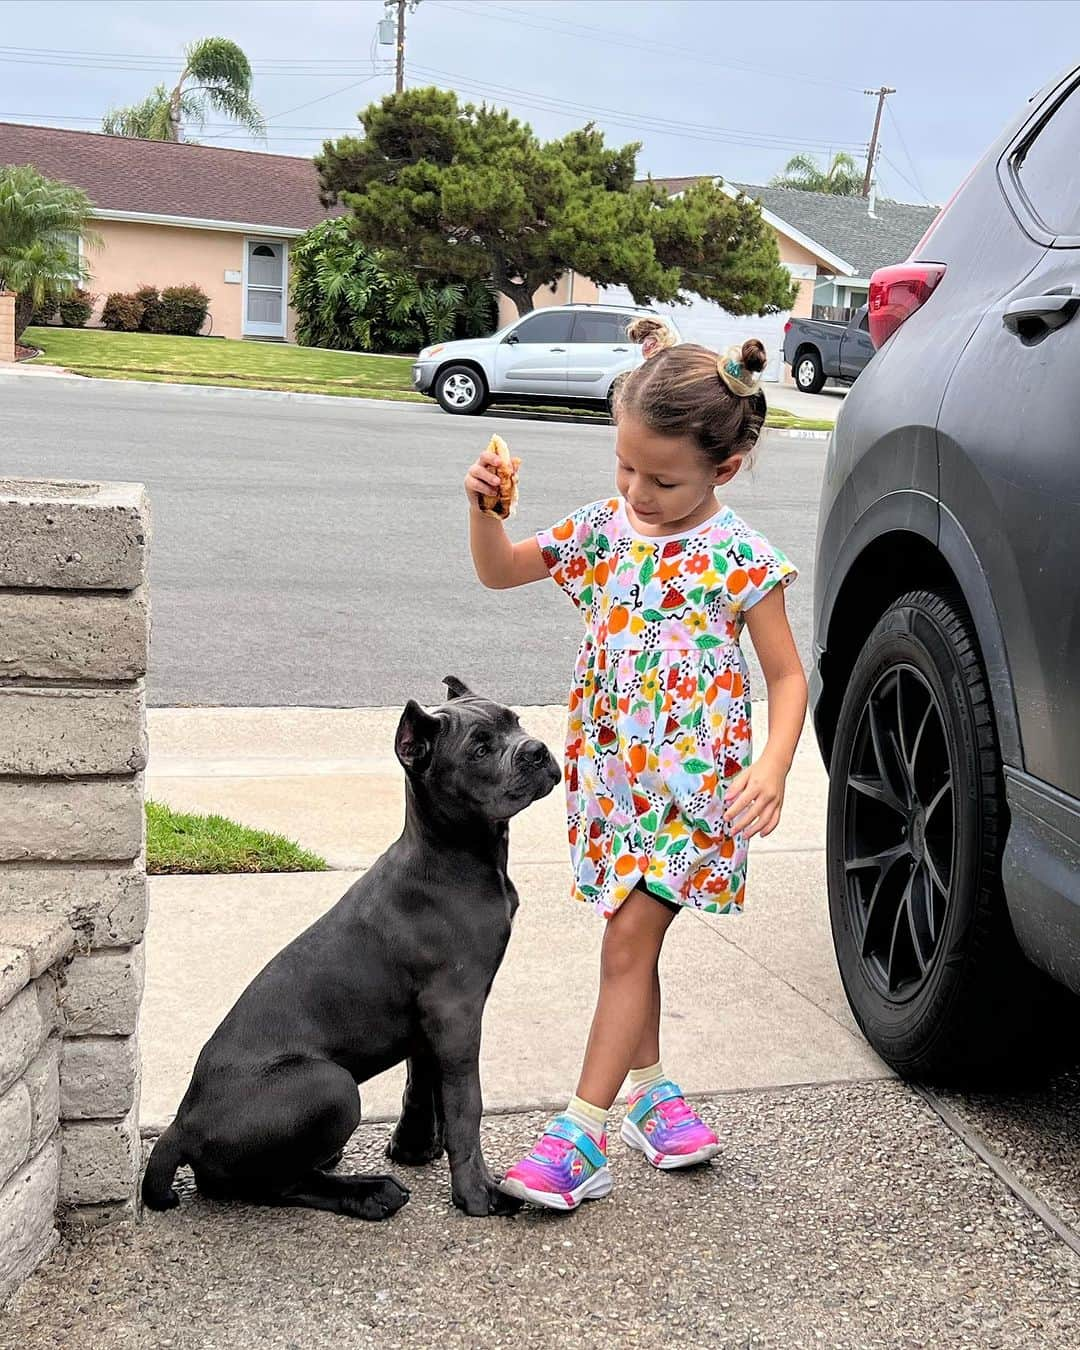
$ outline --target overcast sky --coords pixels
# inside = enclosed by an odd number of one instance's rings
[[[766,182],[793,153],[847,149],[861,159],[870,134],[875,102],[862,89],[886,84],[896,86],[883,127],[880,181],[884,194],[903,200],[941,202],[1030,95],[1080,53],[1080,5],[1063,2],[835,0],[507,0],[424,0],[409,19],[408,84],[455,87],[464,98],[504,104],[548,139],[594,119],[613,142],[642,141],[640,167],[656,175],[717,174],[737,181]],[[184,44],[203,36],[225,35],[240,43],[255,67],[255,97],[270,122],[265,150],[309,155],[327,138],[353,129],[357,110],[392,90],[391,48],[374,45],[382,0],[74,0],[0,0],[0,118],[96,130],[107,107],[138,100],[158,81],[175,82]],[[191,137],[215,144],[260,148],[244,135],[215,124]]]

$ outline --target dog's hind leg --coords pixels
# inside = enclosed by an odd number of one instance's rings
[[[313,1208],[371,1221],[386,1220],[409,1200],[409,1191],[390,1176],[335,1176],[316,1170],[266,1203],[284,1206],[296,1206]]]
[[[209,1198],[275,1206],[305,1206],[368,1219],[385,1219],[408,1201],[408,1191],[389,1176],[331,1176],[321,1170],[347,1142],[360,1120],[360,1103],[355,1082],[345,1068],[325,1060],[297,1059],[279,1063],[242,1101],[228,1121],[215,1120],[212,1146],[205,1143],[192,1163],[199,1191]]]
[[[403,1165],[420,1166],[438,1159],[444,1152],[444,1135],[437,1065],[428,1055],[415,1055],[408,1060],[408,1074],[401,1115],[386,1149],[388,1158]]]

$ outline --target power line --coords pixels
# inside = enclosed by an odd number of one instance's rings
[[[895,116],[892,105],[886,105],[886,110],[913,175],[914,183],[910,184],[922,197],[925,202],[929,203],[929,198],[921,185],[921,179],[917,168],[908,148],[900,127],[898,120]]]
[[[898,166],[881,150],[879,153],[881,158],[892,170],[897,176],[922,198],[924,204],[929,205],[934,205],[929,200],[925,193],[916,184],[911,182]]]
[[[842,145],[861,150],[862,143],[844,143],[829,139],[801,139],[750,130],[726,128],[684,122],[618,109],[612,109],[504,86],[428,67],[410,64],[410,70],[421,76],[447,80],[464,91],[492,95],[511,104],[546,112],[553,112],[575,120],[582,115],[625,127],[630,130],[646,130],[706,141],[740,144],[752,147],[778,150],[801,147],[820,149]]]
[[[485,0],[482,9],[483,16],[552,33],[570,32],[578,35],[601,36],[607,45],[616,45],[654,55],[659,51],[720,69],[792,81],[799,81],[854,93],[860,92],[857,88],[817,76],[770,69],[730,59],[722,62],[694,50],[614,31],[610,28],[583,24],[550,16],[539,18],[533,13]],[[479,12],[479,6],[466,7],[447,0],[436,0],[440,8],[474,16]]]

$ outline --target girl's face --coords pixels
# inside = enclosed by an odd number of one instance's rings
[[[718,508],[715,490],[733,477],[741,465],[741,456],[733,456],[720,466],[713,465],[704,457],[691,438],[659,435],[630,413],[619,418],[616,440],[617,488],[632,513],[632,521],[644,535],[662,536],[693,528],[707,520]]]

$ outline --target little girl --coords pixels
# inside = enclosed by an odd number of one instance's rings
[[[748,840],[771,833],[779,822],[785,784],[806,712],[806,682],[786,615],[783,590],[797,573],[786,558],[716,498],[751,454],[767,411],[759,383],[766,351],[755,339],[722,355],[687,343],[660,351],[627,379],[617,408],[616,497],[588,505],[534,539],[512,544],[501,520],[480,513],[478,496],[498,487],[494,456],[485,452],[467,473],[473,561],[481,583],[500,590],[551,576],[581,611],[586,627],[570,696],[565,776],[575,895],[608,920],[602,947],[600,990],[577,1090],[565,1112],[552,1120],[530,1154],[508,1169],[504,1191],[545,1207],[567,1211],[611,1191],[605,1128],[607,1114],[628,1073],[629,1093],[621,1139],[664,1171],[706,1162],[719,1151],[719,1142],[662,1070],[659,1048],[661,996],[658,962],[666,930],[683,906],[712,913],[738,913],[744,903]],[[744,625],[749,629],[769,691],[769,736],[761,756],[751,762],[751,710],[746,662],[739,644]]]

